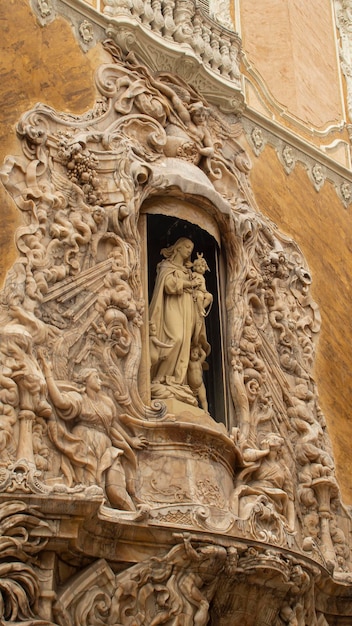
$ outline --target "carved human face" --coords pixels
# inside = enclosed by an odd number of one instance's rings
[[[97,225],[101,224],[103,221],[105,216],[105,212],[103,208],[102,207],[98,207],[94,210],[93,217],[93,218]]]
[[[189,258],[193,250],[194,245],[192,241],[185,239],[180,242],[177,246],[177,250],[182,259],[185,260]]]
[[[206,267],[204,262],[197,260],[193,262],[193,268],[196,273],[204,275],[206,270]]]
[[[296,386],[295,391],[294,393],[297,398],[301,400],[307,400],[311,399],[311,394],[308,389],[305,385],[304,385],[301,384]]]
[[[122,345],[126,346],[130,344],[130,339],[128,331],[125,326],[122,322],[116,322],[111,332],[111,339],[121,345]]]
[[[99,391],[101,388],[101,381],[97,371],[95,371],[90,374],[89,375],[86,381],[86,383],[87,387],[88,387],[94,391]]]
[[[207,118],[206,110],[203,108],[199,107],[193,111],[191,116],[192,120],[195,125],[203,125],[205,122]]]
[[[278,452],[281,447],[283,443],[283,439],[279,436],[274,434],[268,436],[265,441],[263,439],[263,443],[266,441],[266,443],[270,450]]]
[[[199,351],[198,347],[195,347],[191,349],[190,356],[192,361],[197,361],[199,358]]]

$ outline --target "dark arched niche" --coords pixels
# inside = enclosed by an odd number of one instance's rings
[[[215,421],[228,425],[229,421],[228,414],[229,410],[227,398],[226,370],[224,360],[224,351],[226,328],[224,310],[225,268],[226,264],[221,246],[221,239],[217,225],[210,213],[203,208],[182,199],[170,198],[153,198],[144,204],[141,212],[140,225],[144,261],[142,269],[146,299],[150,303],[154,288],[157,266],[163,258],[160,253],[162,249],[173,244],[181,237],[186,237],[194,242],[194,249],[192,255],[192,261],[197,257],[197,253],[203,253],[209,268],[205,276],[207,288],[213,296],[214,300],[205,319],[207,336],[211,349],[206,361],[208,367],[204,371],[204,381],[206,388],[210,415]],[[144,358],[144,373],[151,378],[148,369],[148,359]],[[146,312],[146,322],[148,322],[148,312]]]

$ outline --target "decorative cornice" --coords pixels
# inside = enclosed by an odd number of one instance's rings
[[[55,10],[50,0],[32,0],[32,6],[42,26],[50,22],[55,18],[55,11],[70,19],[76,30],[78,42],[85,51],[108,36],[114,39],[124,52],[132,51],[154,71],[174,72],[190,83],[211,103],[216,105],[225,113],[241,114],[245,106],[241,75],[239,67],[241,55],[241,41],[238,35],[207,15],[200,3],[194,0],[157,0],[141,2],[126,0],[104,0],[101,12],[81,0],[58,0]]]
[[[155,72],[161,71],[175,73],[199,91],[206,100],[227,114],[243,115],[244,127],[249,137],[250,144],[255,154],[259,155],[266,143],[273,145],[286,172],[290,174],[298,161],[303,164],[315,189],[319,191],[327,179],[334,183],[338,195],[346,208],[352,201],[352,176],[350,170],[323,152],[330,147],[316,147],[279,123],[245,106],[243,82],[239,68],[239,62],[242,57],[247,68],[248,62],[242,55],[240,36],[224,26],[214,3],[209,4],[209,16],[204,9],[204,4],[196,0],[164,0],[140,2],[125,0],[102,0],[103,5],[101,11],[93,7],[83,0],[57,0],[54,7],[51,0],[32,0],[33,9],[42,25],[51,22],[59,13],[69,19],[75,28],[77,38],[83,50],[87,50],[109,36],[126,52],[132,51]],[[313,130],[312,135],[323,138],[332,133],[341,132],[344,127],[342,123],[321,131]],[[280,117],[292,121],[286,112],[280,110]],[[265,85],[260,82],[261,92],[265,91]],[[229,15],[225,23],[230,26]],[[348,144],[340,140],[348,148]]]
[[[266,144],[273,146],[287,174],[292,172],[297,162],[301,163],[307,171],[309,177],[317,192],[322,188],[326,180],[330,181],[334,185],[337,194],[346,209],[352,202],[352,171],[326,155],[323,151],[276,122],[267,118],[247,106],[242,118],[242,123],[252,149],[255,155],[259,156],[264,149]]]

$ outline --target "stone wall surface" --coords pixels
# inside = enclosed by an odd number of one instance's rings
[[[1,74],[3,78],[1,92],[1,147],[2,161],[7,154],[14,154],[18,148],[15,126],[22,113],[41,101],[59,110],[75,113],[80,113],[90,108],[95,98],[93,77],[100,51],[94,50],[89,54],[83,54],[74,38],[71,26],[65,19],[59,18],[44,28],[39,25],[27,2],[19,2],[1,3],[0,9],[3,28],[2,37]],[[2,208],[1,215],[1,282],[5,273],[15,258],[12,242],[14,229],[19,222],[19,215],[2,187],[0,191]]]
[[[240,11],[243,47],[249,59],[261,76],[265,84],[275,99],[283,106],[285,110],[309,126],[317,128],[324,128],[331,124],[339,122],[345,117],[341,97],[338,61],[331,3],[327,0],[316,3],[308,3],[301,0],[290,2],[275,0],[268,2],[253,3],[249,0],[245,0],[240,2]],[[322,42],[324,42],[324,51],[322,52]]]

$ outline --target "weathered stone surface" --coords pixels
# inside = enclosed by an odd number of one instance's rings
[[[27,2],[21,0],[17,3],[2,4],[0,8],[0,18],[3,25],[2,34],[2,48],[4,52],[1,56],[0,63],[2,82],[0,89],[1,111],[0,140],[2,159],[8,154],[17,154],[19,147],[14,130],[21,113],[39,101],[43,101],[59,110],[75,113],[86,111],[95,99],[95,93],[93,77],[96,60],[103,52],[95,50],[87,55],[83,54],[74,38],[70,25],[66,20],[59,18],[44,28],[39,25]],[[20,218],[8,196],[1,187],[1,227],[0,232],[1,266],[1,283],[6,271],[14,260],[16,253],[13,246],[13,235]]]
[[[65,20],[59,18],[39,31],[51,50],[41,53],[49,67],[54,67],[52,50],[64,45],[74,69],[71,75],[66,65],[49,72],[50,82],[44,103],[37,80],[28,86],[28,111],[16,110],[18,140],[8,142],[1,178],[22,217],[5,221],[17,247],[7,247],[5,266],[10,269],[1,292],[0,393],[0,538],[3,572],[1,617],[5,623],[112,625],[235,625],[342,624],[351,617],[350,518],[341,501],[324,413],[333,404],[331,423],[346,400],[341,391],[341,358],[333,374],[326,338],[320,346],[315,367],[316,342],[320,328],[319,296],[328,303],[321,313],[336,326],[324,335],[340,346],[339,314],[347,321],[347,264],[336,282],[335,244],[342,256],[344,213],[329,183],[321,184],[319,164],[315,173],[316,189],[307,191],[307,176],[299,164],[286,174],[273,151],[264,147],[252,171],[239,121],[211,106],[189,85],[171,72],[159,75],[110,40],[83,55]],[[157,265],[171,280],[155,281],[156,304],[150,307]],[[204,281],[196,266],[202,258],[210,265]],[[180,340],[184,349],[173,360],[166,355]],[[336,308],[337,293],[344,298],[346,313]],[[66,77],[64,93],[57,97],[57,85]],[[112,2],[113,11],[133,8]],[[52,48],[46,33],[58,35]],[[171,333],[166,318],[178,329]],[[30,15],[22,4],[18,14]],[[159,305],[164,315],[153,315]]]

